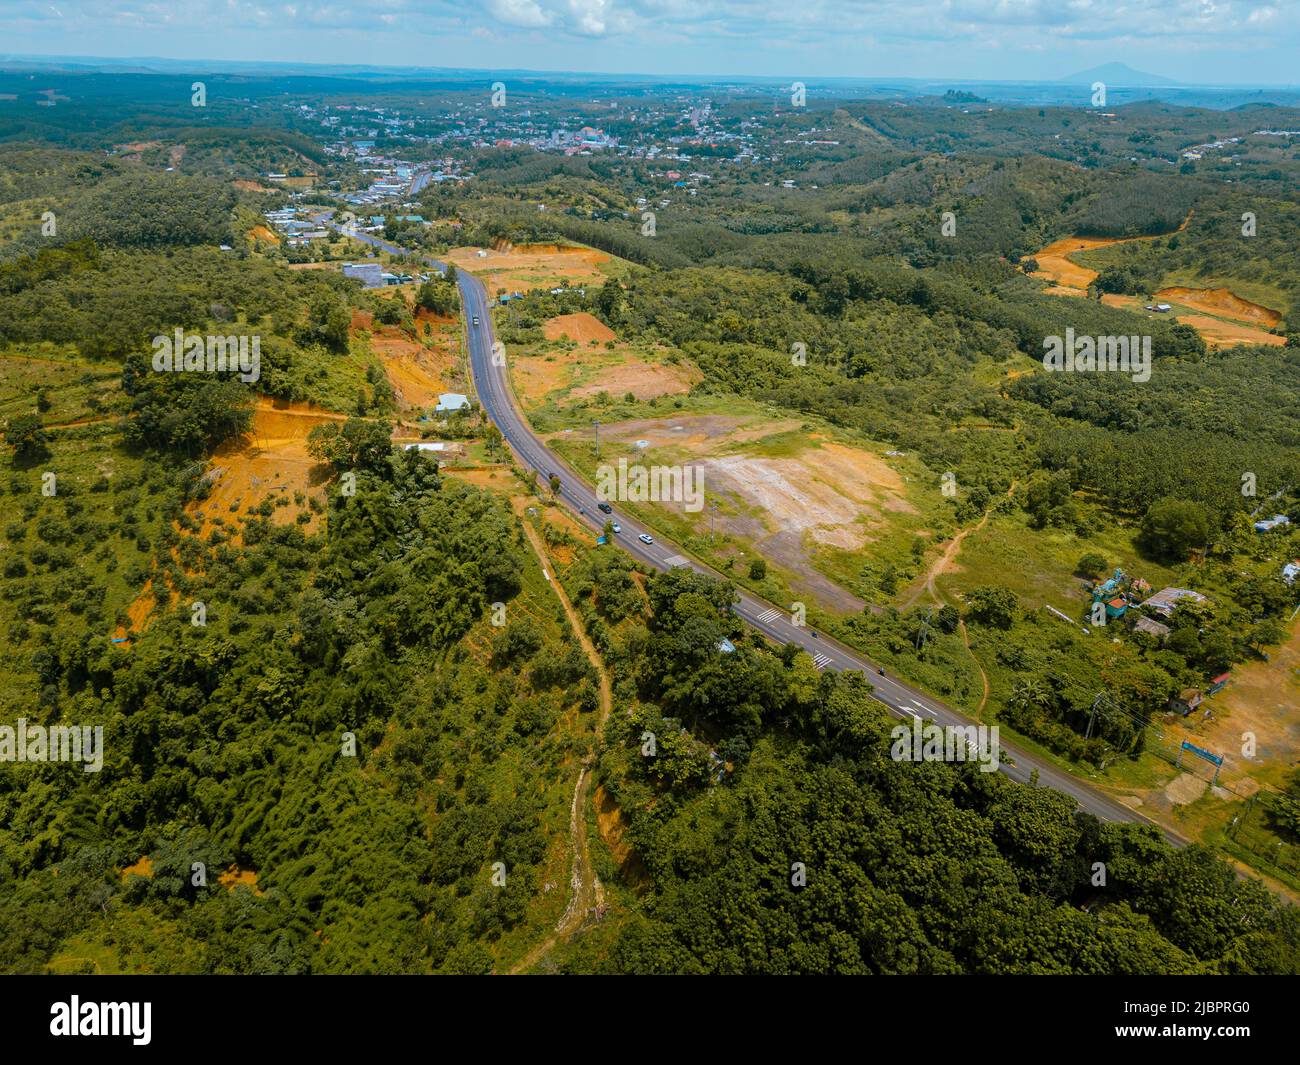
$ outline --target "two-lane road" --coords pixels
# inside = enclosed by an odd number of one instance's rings
[[[544,482],[553,474],[561,481],[560,495],[580,520],[597,533],[606,521],[593,488],[537,438],[518,411],[507,380],[506,358],[494,359],[490,299],[482,282],[464,269],[456,272],[464,308],[472,375],[483,410],[502,433],[522,465],[536,471]],[[862,671],[873,685],[875,697],[905,721],[915,717],[941,725],[968,725],[976,723],[961,712],[892,677],[880,675],[876,666],[856,651],[816,630],[794,624],[789,613],[741,589],[733,612],[776,643],[794,643],[812,656],[819,669]],[[1036,773],[1039,785],[1048,786],[1072,798],[1081,809],[1104,820],[1153,824],[1140,814],[1027,750],[1003,740],[1001,770],[1017,782],[1028,783]],[[698,572],[715,574],[629,515],[618,512],[621,546],[640,561],[662,572],[682,564]],[[398,255],[406,250],[373,236],[359,233],[355,238]],[[1187,841],[1161,826],[1155,826],[1176,846]],[[644,533],[655,542],[646,545],[637,538]],[[429,264],[443,269],[441,262],[426,257]]]

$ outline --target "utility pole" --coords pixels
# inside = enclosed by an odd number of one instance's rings
[[[1104,691],[1098,693],[1092,704],[1088,723],[1085,736],[1085,741],[1090,739],[1096,712],[1098,706],[1105,694]]]
[[[596,458],[598,461],[600,457],[599,442],[599,430],[600,424],[599,420],[594,421],[595,431],[595,452]]]
[[[715,501],[710,501],[710,534],[709,539],[711,545],[714,541],[714,522],[718,507],[718,503]]]

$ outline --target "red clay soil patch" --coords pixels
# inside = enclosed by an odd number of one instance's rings
[[[639,401],[666,395],[675,395],[688,393],[695,383],[704,378],[697,369],[681,364],[662,364],[631,361],[624,364],[611,366],[603,370],[589,383],[572,391],[571,398],[584,398],[605,392],[615,397],[623,397],[629,392]]]
[[[442,472],[446,476],[450,476],[460,481],[481,489],[500,492],[513,492],[519,488],[519,483],[511,471],[505,466],[497,468],[475,468],[449,467]],[[536,505],[536,500],[531,496],[527,498],[528,505]],[[521,508],[516,508],[516,513],[522,513]]]
[[[543,356],[520,358],[511,361],[512,379],[516,393],[525,409],[537,406],[551,393],[571,385],[578,368],[579,355],[575,352],[553,352]]]
[[[1269,662],[1252,661],[1234,666],[1227,688],[1206,699],[1199,711],[1165,728],[1174,733],[1188,732],[1190,741],[1214,752],[1228,754],[1222,777],[1240,790],[1237,780],[1243,776],[1255,776],[1261,769],[1294,766],[1300,759],[1300,625],[1294,625],[1288,640],[1270,654]],[[1256,757],[1247,758],[1241,754],[1243,735],[1249,732],[1256,736]]]
[[[253,870],[242,870],[236,863],[218,876],[218,882],[229,891],[233,891],[237,887],[241,885],[250,888],[255,895],[261,896],[265,893],[257,887],[257,872]]]
[[[225,531],[238,543],[240,520],[269,496],[284,496],[286,505],[274,507],[269,520],[278,524],[290,524],[306,506],[296,503],[295,494],[301,492],[305,498],[324,495],[323,485],[329,477],[329,465],[319,462],[307,452],[308,433],[317,425],[330,421],[345,421],[347,416],[301,404],[260,397],[255,407],[249,432],[220,446],[213,454],[206,476],[211,487],[206,499],[188,502],[185,512],[200,522],[199,536],[206,538],[215,526],[215,519],[221,517]],[[128,608],[128,626],[115,629],[115,638],[128,637],[144,629],[159,600],[151,578]],[[310,533],[319,518],[314,512],[303,531]],[[168,604],[175,600],[174,591],[166,589]]]
[[[626,840],[627,824],[622,812],[602,786],[598,785],[594,793],[594,799],[598,828],[602,839],[618,864],[625,882],[639,895],[651,885],[649,872],[639,855]]]
[[[351,336],[355,336],[364,331],[374,331],[373,313],[367,311],[354,309],[352,315],[349,328]]]
[[[114,631],[114,638],[119,640],[128,639],[134,634],[143,631],[147,626],[147,620],[157,605],[157,598],[153,592],[153,581],[150,577],[139,594],[127,608],[128,622],[126,626],[117,626]]]
[[[136,863],[126,867],[121,871],[121,878],[124,882],[132,875],[137,875],[146,878],[151,878],[153,874],[152,863],[149,856],[145,855],[139,859]]]
[[[1051,281],[1056,288],[1047,290],[1056,294],[1086,296],[1088,287],[1098,277],[1098,272],[1077,264],[1068,258],[1069,254],[1128,242],[1121,238],[1068,237],[1051,243],[1033,256],[1040,267],[1031,276]]]
[[[597,267],[611,258],[608,254],[588,248],[550,245],[526,245],[515,248],[503,243],[501,250],[490,250],[467,247],[452,249],[444,258],[460,269],[466,269],[483,279],[490,295],[516,291],[526,292],[531,289],[555,287],[566,281],[573,287],[604,280],[604,276]]]
[[[1256,345],[1260,344],[1282,346],[1287,342],[1285,337],[1267,332],[1262,329],[1201,314],[1178,314],[1178,322],[1193,326],[1209,346],[1216,347],[1224,347],[1238,345]]]
[[[1151,241],[1157,239],[1157,235],[1124,238],[1106,238],[1071,236],[1053,242],[1033,255],[1040,269],[1030,275],[1050,281],[1057,287],[1047,289],[1047,293],[1086,296],[1088,287],[1099,273],[1074,262],[1067,257],[1074,253],[1123,243]],[[1190,222],[1193,215],[1189,213],[1175,232],[1183,232]]]
[[[449,350],[431,350],[396,327],[381,327],[371,338],[371,349],[382,364],[403,409],[418,409],[435,405],[440,394],[449,390],[449,378],[455,364],[455,358]]]
[[[280,245],[280,239],[274,232],[264,225],[258,225],[249,230],[249,237],[255,240],[260,240],[269,244]]]
[[[238,190],[262,193],[271,193],[276,190],[264,186],[255,181],[244,179],[237,179],[232,182],[233,187]]]
[[[577,313],[553,317],[543,324],[543,334],[549,341],[565,338],[584,345],[594,340],[601,343],[616,340],[616,333],[591,314],[586,312]]]
[[[1226,288],[1208,289],[1197,289],[1181,287],[1170,287],[1158,291],[1155,295],[1158,300],[1181,303],[1195,311],[1229,318],[1268,329],[1274,328],[1282,319],[1282,315],[1270,308],[1245,300]]]
[[[459,318],[454,315],[438,315],[422,307],[417,307],[414,312],[414,318],[417,324],[422,327],[426,322],[434,326],[442,326],[459,325]]]
[[[270,495],[287,495],[289,504],[274,509],[271,520],[278,523],[292,522],[302,508],[293,499],[295,492],[323,495],[322,485],[328,478],[328,467],[307,453],[307,438],[313,427],[331,421],[344,421],[347,417],[302,403],[271,400],[264,397],[258,400],[249,432],[240,438],[223,444],[214,454],[208,472],[211,488],[207,499],[190,503],[186,510],[204,523],[200,535],[208,535],[212,518],[221,517],[230,531],[237,520]]]

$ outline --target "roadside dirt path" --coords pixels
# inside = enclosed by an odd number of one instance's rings
[[[945,601],[938,591],[935,583],[938,577],[952,569],[965,537],[984,528],[992,513],[991,508],[986,511],[977,524],[959,531],[948,544],[942,554],[930,567],[923,582],[918,584],[901,606],[900,610],[910,609],[925,595],[940,606],[945,605]],[[980,717],[987,703],[990,692],[989,678],[978,658],[971,649],[968,631],[963,619],[958,626],[965,646],[981,675],[983,695],[974,715]],[[1007,498],[1012,498],[1018,482],[1013,481],[1007,493]]]
[[[604,903],[604,888],[590,862],[585,810],[595,755],[588,755],[582,763],[575,786],[570,815],[570,837],[572,850],[571,891],[569,903],[551,935],[535,947],[508,971],[512,975],[528,972],[561,940],[576,932],[588,915],[599,909]],[[599,677],[599,707],[595,734],[598,740],[612,709],[612,686],[602,659],[586,632],[577,613],[553,569],[542,538],[530,522],[524,520],[522,524],[528,539],[563,609],[575,636]]]
[[[95,425],[121,420],[120,416],[114,415],[106,415],[97,417],[80,419],[68,422],[44,425],[43,428],[48,431],[60,430]]]

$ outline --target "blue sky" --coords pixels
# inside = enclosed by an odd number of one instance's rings
[[[829,76],[1054,79],[1115,60],[1151,73],[1199,84],[1300,84],[1300,0],[445,0],[0,0],[0,53],[337,62],[456,67],[674,74],[751,74],[804,79]]]

